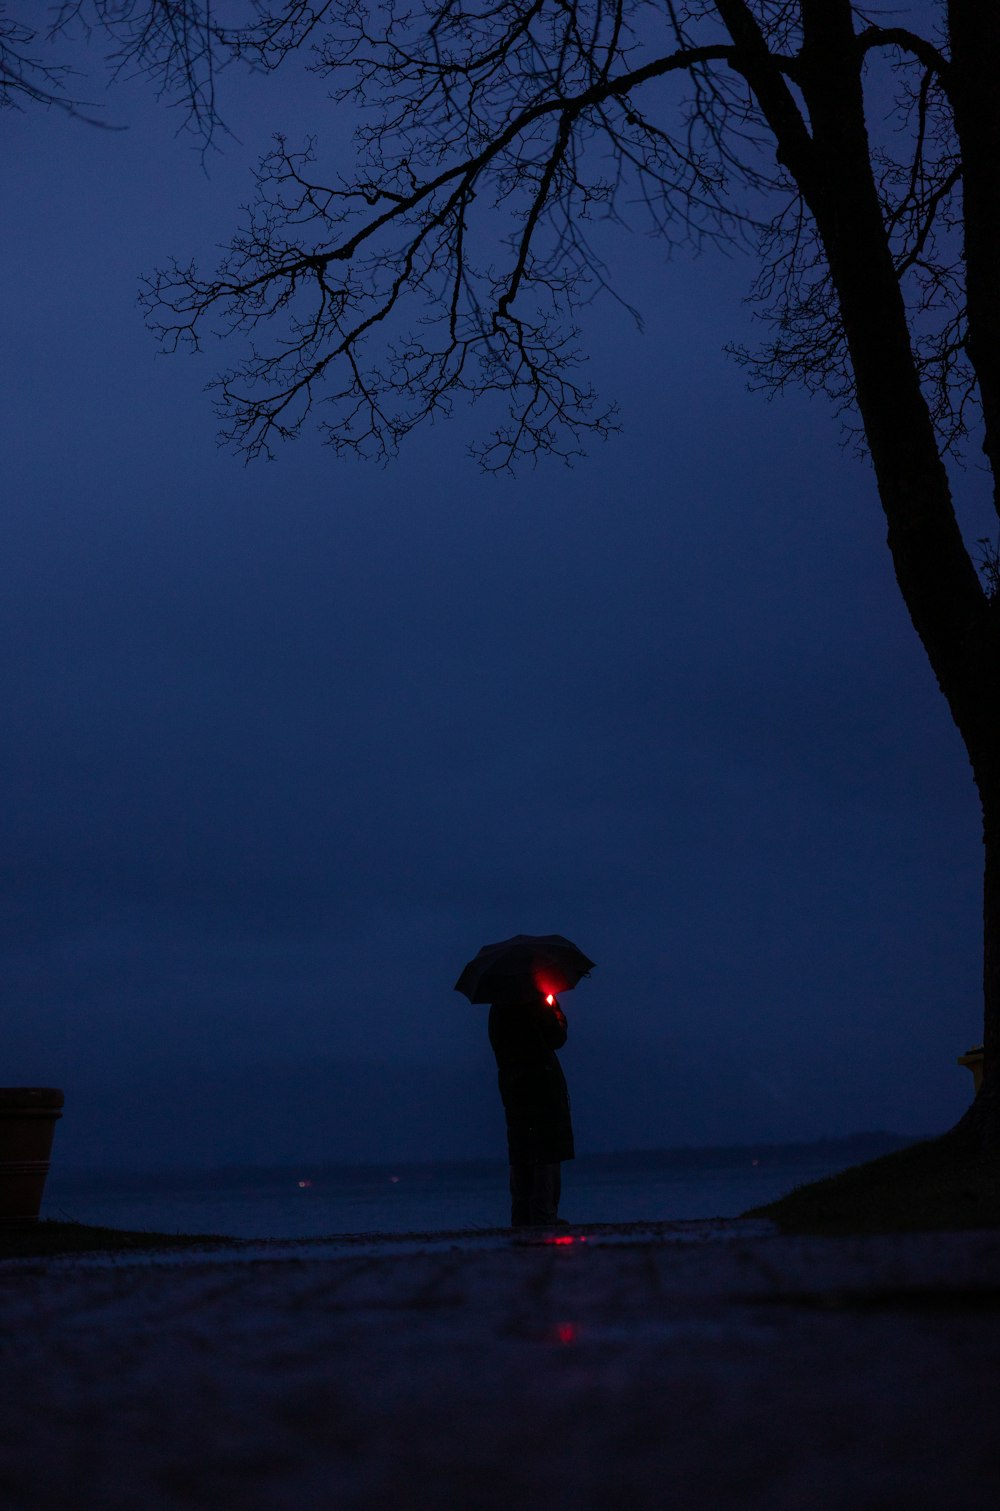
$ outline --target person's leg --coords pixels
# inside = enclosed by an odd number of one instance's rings
[[[519,1162],[510,1164],[511,1226],[515,1227],[528,1225],[533,1221],[531,1214],[531,1199],[535,1168],[531,1163]]]
[[[529,1216],[531,1224],[544,1224],[554,1222],[557,1217],[561,1188],[561,1165],[557,1162],[552,1163],[538,1163],[532,1166],[532,1180],[529,1209]]]

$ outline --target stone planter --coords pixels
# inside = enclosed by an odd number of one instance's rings
[[[33,1222],[38,1218],[45,1181],[49,1169],[51,1148],[56,1122],[62,1115],[64,1095],[61,1090],[50,1088],[0,1088],[0,1223]]]
[[[964,1055],[958,1058],[957,1063],[971,1071],[974,1083],[974,1095],[978,1093],[982,1083],[983,1073],[984,1049],[982,1045],[968,1050]]]

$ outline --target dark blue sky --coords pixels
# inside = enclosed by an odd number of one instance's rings
[[[224,99],[237,136],[204,172],[173,119],[136,84],[109,95],[110,133],[41,111],[4,117],[3,360],[2,655],[3,1082],[66,1087],[60,1159],[83,1164],[450,1157],[503,1152],[502,1121],[482,1011],[450,991],[463,962],[484,942],[518,931],[565,932],[599,963],[592,979],[565,999],[571,1038],[564,1055],[581,1150],[811,1137],[875,1128],[935,1132],[960,1115],[972,1086],[954,1058],[981,1036],[979,815],[964,754],[897,595],[870,468],[843,449],[836,420],[820,401],[753,397],[722,346],[748,329],[749,260],[674,261],[642,236],[615,242],[618,274],[647,319],[641,336],[613,309],[593,311],[589,335],[596,385],[621,405],[624,431],[572,470],[544,465],[513,480],[484,477],[464,455],[475,425],[465,416],[420,435],[387,471],[338,461],[311,436],[253,468],[217,450],[205,383],[227,356],[158,358],[135,304],[139,276],[173,253],[206,255],[228,235],[269,130],[337,132],[334,114],[295,80],[237,81]],[[978,500],[975,468],[961,482],[974,533]]]

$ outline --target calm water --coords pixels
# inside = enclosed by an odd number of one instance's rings
[[[247,1238],[303,1238],[346,1233],[382,1232],[397,1233],[504,1226],[509,1216],[504,1167],[453,1165],[391,1168],[196,1172],[152,1175],[71,1175],[52,1170],[42,1216],[120,1227],[173,1232],[203,1232]],[[578,1160],[564,1166],[562,1214],[575,1223],[730,1217],[871,1155],[852,1149],[806,1158],[801,1152],[755,1158],[748,1153],[715,1163],[693,1154],[689,1165],[676,1157],[657,1165],[601,1167],[599,1162]]]

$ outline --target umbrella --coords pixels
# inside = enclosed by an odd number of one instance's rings
[[[554,995],[572,989],[582,977],[588,975],[594,964],[569,939],[557,934],[540,936],[519,934],[507,940],[484,946],[465,967],[454,987],[473,1003],[511,1002],[531,997],[537,993]]]

